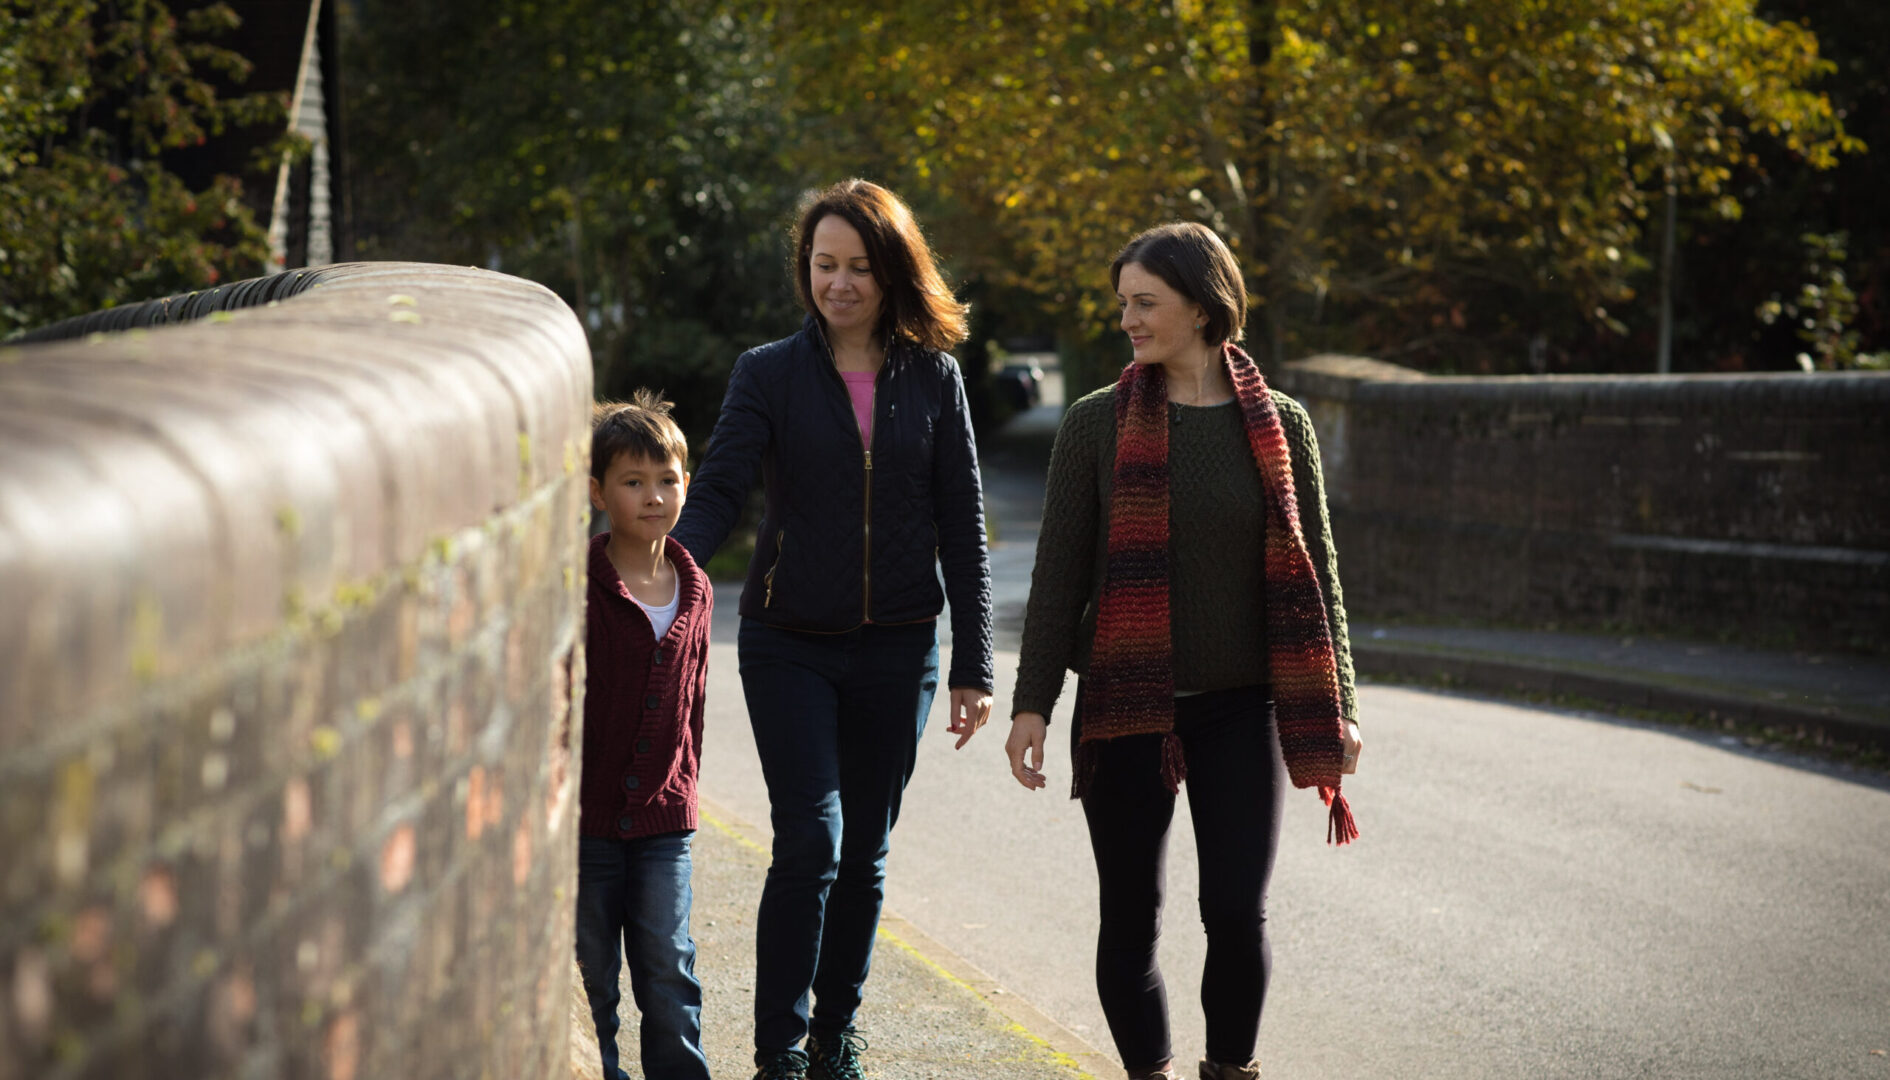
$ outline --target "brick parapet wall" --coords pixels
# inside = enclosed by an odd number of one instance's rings
[[[585,336],[566,306],[541,287],[485,271],[383,263],[327,268],[315,288],[286,302],[176,326],[0,352],[0,770],[0,1077],[527,1077],[563,1071],[575,861],[575,741],[581,737],[583,559],[590,368]]]
[[[1367,617],[1456,620],[1696,634],[1761,644],[1885,651],[1881,628],[1890,623],[1890,376],[1875,373],[1593,377],[1429,378],[1358,358],[1320,357],[1288,364],[1275,383],[1306,402],[1320,435],[1349,606]]]

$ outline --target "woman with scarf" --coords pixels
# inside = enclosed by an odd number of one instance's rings
[[[1115,259],[1110,273],[1135,358],[1115,384],[1071,404],[1055,439],[1006,747],[1014,777],[1028,789],[1042,788],[1046,724],[1069,668],[1080,676],[1071,725],[1073,796],[1082,800],[1099,878],[1100,910],[1096,976],[1101,1005],[1130,1078],[1176,1078],[1163,980],[1157,964],[1167,836],[1180,783],[1187,782],[1199,861],[1200,906],[1208,943],[1202,982],[1207,1044],[1201,1080],[1257,1078],[1257,1033],[1271,968],[1264,909],[1287,785],[1315,787],[1330,808],[1328,839],[1344,844],[1358,835],[1339,785],[1360,754],[1350,653],[1313,427],[1300,404],[1268,388],[1255,363],[1239,347],[1247,300],[1239,268],[1220,238],[1200,224],[1168,224],[1137,235]]]

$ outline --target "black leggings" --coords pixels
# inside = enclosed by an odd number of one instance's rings
[[[1175,730],[1183,742],[1187,773],[1186,784],[1199,858],[1200,910],[1208,941],[1201,985],[1208,1058],[1221,1063],[1245,1063],[1253,1057],[1271,966],[1265,923],[1265,901],[1279,837],[1286,777],[1268,687],[1253,686],[1176,698]],[[1097,867],[1101,899],[1096,978],[1101,1003],[1122,1061],[1131,1070],[1172,1060],[1165,985],[1156,960],[1164,897],[1165,854],[1175,801],[1159,774],[1161,735],[1141,735],[1096,742],[1095,771],[1082,800]]]

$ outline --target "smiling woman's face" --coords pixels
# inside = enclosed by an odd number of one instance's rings
[[[1204,310],[1138,263],[1131,262],[1122,266],[1118,276],[1117,292],[1121,329],[1130,337],[1134,350],[1134,361],[1139,364],[1166,363],[1179,359],[1202,342],[1201,332],[1196,325],[1205,319]]]
[[[842,332],[861,329],[871,330],[879,321],[883,294],[874,278],[864,242],[857,230],[841,216],[829,213],[814,226],[809,258],[811,293],[822,316],[832,330]]]

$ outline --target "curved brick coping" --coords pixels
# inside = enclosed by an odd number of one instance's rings
[[[264,305],[294,297],[323,281],[342,278],[361,268],[360,264],[341,264],[318,268],[293,270],[163,298],[105,309],[20,333],[8,339],[7,344],[33,344],[191,321],[217,312]]]
[[[0,584],[10,612],[0,623],[0,717],[83,715],[157,678],[188,671],[279,626],[286,614],[330,608],[376,577],[412,563],[434,539],[482,521],[570,469],[583,444],[589,388],[588,351],[581,329],[562,302],[540,286],[485,271],[408,264],[357,264],[327,268],[304,294],[277,306],[226,312],[192,324],[0,351]],[[0,721],[0,752],[14,745],[16,724]]]
[[[166,326],[0,350],[0,786],[0,1078],[105,1076],[542,1076],[563,1059],[575,831],[572,697],[582,687],[581,618],[590,360],[583,331],[567,307],[542,286],[480,270],[412,264],[353,264],[307,272],[293,297]],[[277,278],[237,284],[219,303],[289,291]]]

